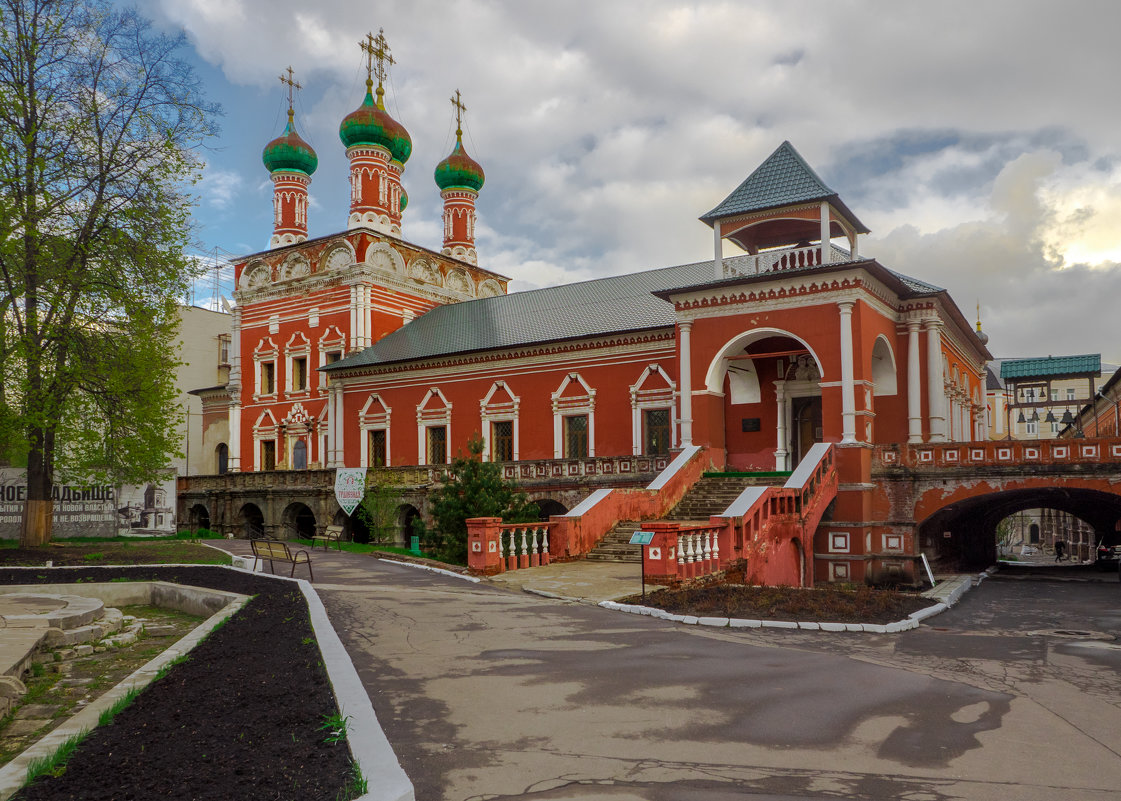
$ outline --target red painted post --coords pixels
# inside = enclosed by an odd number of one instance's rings
[[[468,566],[472,572],[476,572],[485,575],[492,575],[503,572],[504,566],[498,556],[498,540],[501,523],[501,518],[490,517],[488,518],[471,518],[467,520],[468,536]]]

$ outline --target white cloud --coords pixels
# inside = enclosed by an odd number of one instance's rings
[[[228,209],[235,200],[243,184],[243,178],[239,173],[219,169],[209,165],[204,168],[203,177],[196,188],[202,202],[218,209]]]
[[[466,145],[488,174],[480,199],[479,262],[516,280],[514,286],[543,285],[708,258],[712,234],[696,218],[717,203],[785,138],[790,140],[876,234],[863,249],[890,267],[948,287],[967,312],[980,297],[994,351],[1032,350],[1102,351],[1121,361],[1108,313],[1097,315],[1115,284],[1121,252],[1121,180],[1113,98],[1121,54],[1114,41],[1121,26],[1121,3],[945,0],[935,4],[776,0],[749,3],[640,0],[507,0],[365,5],[340,0],[153,0],[165,19],[185,27],[200,56],[219,68],[235,89],[282,98],[277,76],[290,62],[306,87],[297,105],[299,129],[321,156],[313,187],[312,236],[344,227],[348,193],[338,122],[361,101],[365,71],[357,41],[383,26],[395,58],[388,107],[414,137],[414,153],[403,178],[411,199],[404,221],[406,236],[438,248],[440,201],[430,173],[454,141],[449,95],[461,88],[468,108]],[[279,133],[274,114],[251,116],[227,102],[226,137],[253,139],[252,152]],[[263,208],[251,218],[256,227],[271,218],[267,191],[242,193]],[[269,234],[215,219],[240,239],[266,240]]]

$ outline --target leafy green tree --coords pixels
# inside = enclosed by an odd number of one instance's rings
[[[189,186],[202,167],[193,149],[214,130],[215,107],[201,99],[191,68],[176,55],[182,39],[154,33],[145,18],[101,0],[0,0],[0,387],[0,457],[27,463],[28,497],[21,530],[21,545],[36,545],[50,540],[53,478],[121,484],[152,480],[176,451],[174,390],[176,307],[196,273],[184,250],[189,238]]]
[[[372,468],[367,474],[365,495],[354,513],[364,523],[369,533],[369,541],[378,544],[390,542],[395,539],[400,501],[399,490],[388,483],[384,474]]]
[[[467,533],[466,520],[475,517],[500,517],[509,522],[526,522],[538,520],[539,510],[513,483],[502,479],[500,465],[494,462],[485,462],[481,459],[484,446],[482,439],[476,435],[468,444],[468,455],[459,454],[449,466],[445,482],[430,495],[430,506],[440,541],[442,555],[452,561],[464,564],[467,559]]]

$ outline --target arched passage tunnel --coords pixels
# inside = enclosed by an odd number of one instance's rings
[[[1085,522],[1093,529],[1095,540],[1105,537],[1116,538],[1117,525],[1121,519],[1121,496],[1095,490],[1061,487],[1010,490],[976,497],[952,503],[934,513],[918,526],[919,549],[944,570],[981,571],[997,562],[996,532],[999,522],[1012,514],[1029,509],[1052,509],[1068,513]]]

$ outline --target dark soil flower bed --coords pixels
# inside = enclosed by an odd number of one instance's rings
[[[686,588],[668,588],[647,594],[645,605],[661,609],[673,614],[765,620],[884,624],[904,619],[912,612],[930,606],[933,602],[918,595],[861,586],[851,590],[830,588],[808,589],[785,587],[757,587],[727,582]],[[632,604],[643,604],[641,597],[636,595],[621,601]]]
[[[244,609],[211,634],[165,677],[152,684],[109,725],[95,729],[70,758],[61,776],[42,778],[13,796],[20,801],[89,801],[170,798],[199,801],[228,801],[232,799],[291,799],[332,801],[357,795],[346,791],[352,768],[346,743],[326,744],[323,719],[337,710],[302,595],[296,585],[214,567],[148,567],[96,569],[10,570],[0,568],[0,584],[21,584],[111,580],[115,578],[167,581],[225,590],[254,596]]]

